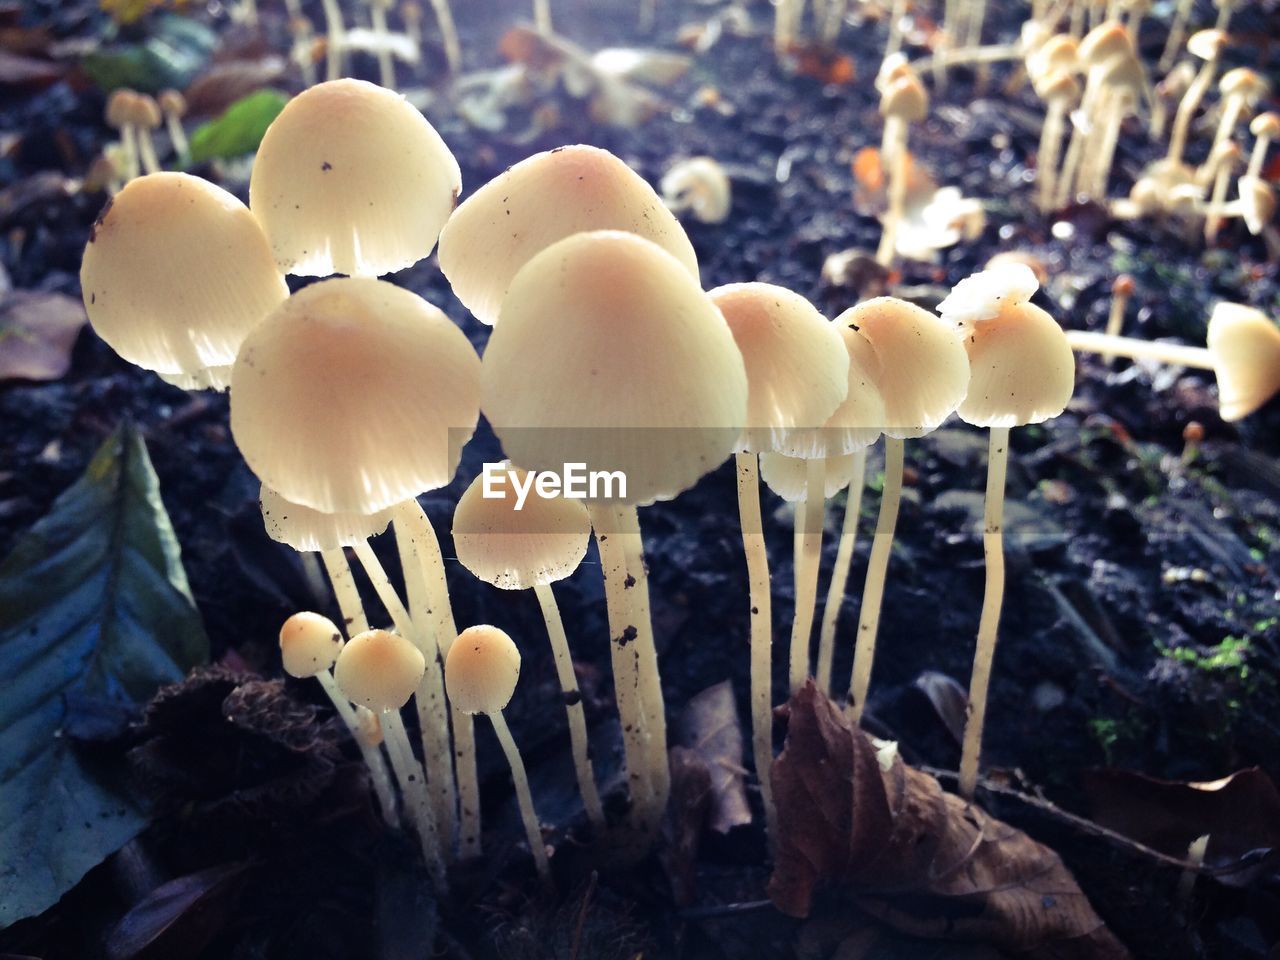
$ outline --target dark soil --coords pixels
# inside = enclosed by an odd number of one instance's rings
[[[0,933],[0,951],[51,958],[101,956],[104,937],[132,902],[162,880],[224,864],[240,866],[211,899],[212,943],[202,957],[423,957],[434,933],[444,956],[767,958],[827,954],[820,935],[760,904],[768,874],[759,826],[705,838],[696,864],[697,902],[679,910],[658,862],[625,871],[597,862],[570,834],[581,829],[554,673],[534,598],[491,590],[451,563],[449,575],[459,625],[490,621],[531,642],[508,719],[528,761],[542,820],[553,826],[561,900],[538,898],[497,742],[479,732],[489,857],[457,880],[457,902],[432,907],[411,846],[381,830],[364,791],[356,752],[300,705],[320,702],[310,685],[290,681],[261,694],[291,705],[287,717],[229,734],[214,721],[237,676],[279,677],[275,632],[288,613],[317,605],[296,555],[265,538],[256,504],[257,485],[229,439],[226,397],[184,393],[125,363],[86,331],[68,375],[54,384],[0,384],[0,556],[75,479],[106,435],[125,418],[142,427],[221,672],[189,685],[136,734],[134,762],[162,814],[140,840],[96,870],[50,912]],[[1010,475],[1009,577],[984,758],[1006,781],[1087,817],[1083,772],[1111,765],[1169,779],[1210,780],[1254,764],[1280,779],[1280,404],[1233,425],[1218,419],[1212,377],[1084,359],[1071,409],[1046,425],[1015,430]],[[875,249],[879,223],[853,212],[851,157],[881,131],[872,84],[885,32],[870,19],[840,37],[860,80],[841,87],[779,70],[763,37],[721,39],[668,94],[675,107],[635,130],[601,129],[564,100],[561,126],[519,146],[473,130],[440,107],[427,111],[463,165],[464,195],[528,153],[586,141],[613,150],[653,183],[676,158],[711,154],[734,178],[734,210],[723,225],[688,224],[707,287],[754,278],[795,288],[833,316],[859,296],[819,281],[824,258],[846,248]],[[1092,204],[1043,219],[1029,201],[1042,106],[1028,89],[999,93],[1007,71],[997,70],[988,96],[961,70],[911,145],[939,180],[989,202],[983,237],[944,251],[938,264],[906,264],[899,284],[928,306],[999,250],[1034,253],[1051,275],[1037,301],[1071,328],[1100,327],[1115,274],[1127,270],[1138,280],[1128,330],[1202,344],[1210,305],[1223,298],[1277,310],[1277,271],[1263,244],[1232,225],[1209,251],[1159,223],[1113,224]],[[955,422],[908,447],[908,483],[888,585],[868,726],[918,764],[954,770],[959,750],[944,721],[913,681],[937,670],[966,685],[984,581],[980,527],[986,436]],[[674,502],[642,510],[665,695],[673,719],[691,695],[728,677],[746,716],[748,607],[732,470],[724,466]],[[1104,919],[1139,958],[1264,957],[1280,939],[1280,893],[1201,881],[1188,901],[1177,899],[1178,871],[1007,798],[989,797],[993,811],[1059,851]],[[101,94],[74,78],[35,94],[4,94],[0,126],[23,136],[0,164],[0,258],[15,287],[78,293],[79,256],[102,197],[78,195],[19,201],[33,176],[50,168],[77,177],[106,139]],[[600,776],[616,775],[619,763],[598,566],[591,561],[557,589],[579,665]],[[714,11],[709,5],[660,0],[656,36],[637,39],[630,2],[553,2],[558,26],[582,46],[671,45],[679,26]],[[775,594],[776,689],[782,689],[791,600],[791,515],[766,493]],[[499,64],[496,39],[517,14],[457,3],[469,67]],[[481,347],[487,334],[455,301],[432,258],[393,278],[446,310]],[[422,498],[449,551],[450,507],[497,445],[483,428],[452,487]],[[841,630],[835,676],[845,678],[877,497],[873,479]],[[1121,194],[1158,150],[1136,126],[1122,140],[1112,194]],[[291,723],[310,729],[310,758],[283,769],[273,760]],[[91,27],[46,2],[24,15],[70,35]],[[1278,23],[1259,5],[1236,14],[1241,36],[1265,39]],[[691,105],[694,91],[711,84],[738,109],[731,117]],[[1013,38],[1023,6],[1002,1],[988,23]],[[1156,59],[1165,28],[1151,20],[1142,46]],[[830,512],[825,563],[831,565],[840,512]],[[1232,55],[1256,67],[1264,51],[1247,43]],[[904,944],[894,956],[938,956],[932,947]],[[1242,640],[1237,658],[1214,658],[1226,638]],[[282,24],[271,10],[267,35],[283,45]],[[749,5],[758,26],[770,23],[766,5]],[[1204,427],[1199,444],[1182,439],[1192,422]]]

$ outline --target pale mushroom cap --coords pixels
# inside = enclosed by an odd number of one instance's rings
[[[829,452],[818,430],[847,396],[849,363],[839,332],[806,298],[776,285],[755,282],[725,285],[708,294],[725,318],[744,361],[748,385],[747,424],[742,436],[742,450],[755,453],[773,451],[796,457],[822,456]]]
[[[1088,67],[1102,66],[1116,56],[1134,56],[1133,42],[1123,24],[1117,21],[1107,21],[1090,31],[1081,41],[1078,48],[1079,59]]]
[[[834,324],[844,344],[848,362],[846,372],[847,395],[823,426],[821,434],[829,459],[851,454],[872,445],[880,436],[887,421],[885,403],[876,382],[875,372],[879,362],[873,349],[866,339],[850,327]]]
[[[1025,251],[1017,250],[1006,250],[994,254],[986,263],[984,269],[989,270],[1009,265],[1023,265],[1030,269],[1038,282],[1041,286],[1048,280],[1047,268],[1044,261],[1038,257]]]
[[[680,223],[649,184],[614,154],[592,146],[574,145],[530,156],[494,178],[462,203],[445,226],[440,238],[439,263],[459,300],[484,324],[496,324],[504,297],[521,267],[542,250],[572,234],[596,230],[621,230],[646,238],[674,256],[696,282],[699,275],[695,252]]]
[[[293,295],[246,339],[232,371],[231,429],[245,460],[262,482],[289,501],[326,513],[373,513],[450,482],[478,419],[480,361],[468,340],[440,310],[410,292],[382,281],[341,277],[313,284]]]
[[[520,590],[561,580],[572,574],[584,558],[592,531],[588,512],[580,501],[559,496],[543,497],[532,484],[519,510],[516,489],[503,472],[501,482],[492,484],[496,497],[486,496],[484,474],[477,476],[458,501],[453,520],[452,534],[457,558],[474,576],[501,589]],[[504,463],[524,484],[528,474]]]
[[[369,630],[354,637],[342,648],[335,665],[334,676],[340,690],[352,702],[378,712],[399,710],[406,703],[415,691],[425,671],[425,657],[413,643],[401,636],[385,630]]]
[[[509,458],[529,470],[562,470],[567,463],[583,463],[588,471],[621,471],[626,477],[627,502],[641,505],[678,495],[729,456],[746,421],[747,381],[743,361],[723,316],[678,260],[654,244],[628,232],[598,231],[565,238],[531,259],[514,279],[485,352],[482,373],[482,407]]]
[[[511,637],[500,629],[487,625],[476,625],[463,630],[451,646],[445,662],[445,681],[448,697],[456,708],[468,714],[499,714],[511,700],[519,677],[521,660],[519,651]]]
[[[134,122],[133,117],[137,95],[134,91],[126,88],[121,88],[112,92],[107,99],[105,111],[105,119],[108,125],[117,129]]]
[[[786,501],[794,503],[806,500],[808,460],[774,453],[762,453],[760,457],[760,477],[773,492]],[[849,484],[856,469],[857,454],[846,454],[826,458],[824,474],[824,496],[829,499]]]
[[[662,199],[673,212],[689,209],[696,219],[705,223],[719,223],[727,219],[731,205],[732,190],[730,180],[721,165],[713,157],[691,157],[675,165],[663,177],[660,184]]]
[[[922,436],[933,430],[953,412],[964,398],[969,379],[968,360],[964,347],[953,327],[934,314],[915,305],[894,297],[879,297],[859,304],[840,315],[835,322],[856,330],[872,349],[866,354],[874,367],[870,371],[885,405],[884,433],[890,437],[905,439]]]
[[[1238,181],[1239,199],[1242,218],[1251,234],[1258,236],[1275,215],[1276,205],[1276,194],[1270,183],[1259,177],[1241,176]]]
[[[459,164],[431,124],[398,93],[360,80],[343,79],[316,84],[292,99],[268,128],[255,158],[250,185],[250,207],[262,223],[281,271],[296,275],[323,276],[333,274],[377,276],[408,267],[430,254],[462,188]]]
[[[967,334],[967,328],[976,322],[995,317],[1005,305],[1028,302],[1040,285],[1033,270],[1025,263],[1006,263],[996,267],[990,267],[961,280],[953,288],[949,295],[940,302],[937,309],[940,318],[962,329],[962,335]]]
[[[1066,104],[1074,103],[1080,97],[1081,89],[1079,84],[1072,74],[1066,71],[1057,71],[1044,75],[1043,80],[1035,85],[1036,94],[1048,103],[1059,101]]]
[[[1186,48],[1190,53],[1202,60],[1212,60],[1217,58],[1229,41],[1229,37],[1225,32],[1213,29],[1194,32],[1187,41]]]
[[[1226,422],[1242,419],[1262,406],[1280,390],[1280,328],[1262,311],[1240,304],[1224,302],[1215,306],[1208,325],[1207,344],[1214,359],[1219,395],[1220,414]]]
[[[147,129],[153,129],[159,126],[164,119],[159,105],[153,97],[145,94],[139,94],[135,100],[136,110],[134,121],[141,127]]]
[[[1052,37],[1027,58],[1027,69],[1034,79],[1062,71],[1072,73],[1080,70],[1079,44],[1073,37],[1063,34]]]
[[[385,531],[391,520],[390,511],[380,511],[371,514],[355,513],[324,513],[290,502],[265,485],[260,488],[260,505],[266,532],[271,539],[303,552],[331,550],[358,544]]]
[[[967,329],[964,342],[970,361],[970,381],[968,393],[956,412],[962,420],[979,427],[1011,427],[1043,422],[1062,413],[1074,392],[1075,364],[1073,353],[1062,327],[1047,313],[1032,303],[1005,303],[995,316],[978,321]]]
[[[289,617],[282,626],[279,635],[279,643],[285,672],[296,678],[308,678],[328,670],[335,662],[343,646],[341,633],[336,625],[328,618],[315,612],[298,612]]]
[[[1244,67],[1239,67],[1226,72],[1221,79],[1219,89],[1224,96],[1238,96],[1251,102],[1266,94],[1269,88],[1267,81],[1254,70]]]
[[[926,117],[928,110],[928,93],[918,77],[913,73],[908,73],[888,83],[882,94],[879,110],[882,116],[896,116],[911,122],[919,122]]]
[[[178,90],[170,89],[161,92],[157,97],[160,108],[167,113],[180,117],[184,116],[187,110],[187,104],[185,98]]]
[[[1250,131],[1255,137],[1273,139],[1280,137],[1280,115],[1273,112],[1265,112],[1254,118],[1250,125]]]
[[[263,232],[247,207],[228,192],[204,180],[181,173],[161,172],[132,179],[104,209],[91,232],[80,270],[83,302],[96,333],[125,359],[141,367],[168,374],[189,373],[232,363],[246,334],[288,296],[287,286],[276,268]]]

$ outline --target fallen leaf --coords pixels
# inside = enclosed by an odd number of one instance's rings
[[[231,918],[247,867],[245,863],[230,863],[207,869],[166,882],[152,891],[128,911],[108,935],[105,946],[108,960],[135,960],[181,956],[196,957],[225,928]]]
[[[193,164],[214,158],[228,159],[254,152],[272,121],[277,117],[289,99],[288,95],[278,90],[269,89],[257,91],[236,101],[216,118],[196,128],[190,136],[190,156]]]
[[[32,291],[12,291],[0,300],[0,381],[11,380],[51,381],[61,378],[69,369],[72,350],[81,329],[87,321],[83,305],[78,299],[61,294]]]
[[[211,28],[196,19],[165,12],[148,20],[146,39],[139,43],[113,45],[92,50],[82,58],[81,65],[86,74],[101,90],[110,91],[123,86],[152,94],[167,88],[182,89],[205,67],[217,45],[218,38]]]
[[[238,100],[254,92],[276,84],[286,74],[286,62],[284,58],[273,55],[251,60],[235,60],[215,63],[193,80],[185,92],[189,117],[214,116],[221,113]]]
[[[1017,830],[987,815],[982,809],[943,791],[935,779],[877,748],[810,682],[790,700],[787,745],[771,769],[779,826],[775,867],[767,892],[780,911],[792,916],[807,917],[817,887],[834,886],[847,893],[859,908],[904,933],[931,938],[977,940],[1039,960],[1064,957],[1116,960],[1130,956],[1094,911],[1057,855]]]
[[[856,79],[856,67],[852,58],[832,47],[820,44],[797,43],[791,45],[786,52],[790,67],[796,74],[813,78],[825,84],[836,85],[849,85]]]
[[[660,853],[660,862],[671,886],[673,900],[677,906],[684,907],[696,902],[696,864],[699,845],[712,803],[712,778],[706,762],[694,749],[675,747],[670,750],[669,761],[671,772],[671,796],[663,826],[663,842]]]
[[[47,86],[59,80],[66,73],[66,68],[60,64],[46,60],[14,53],[7,50],[0,50],[0,86],[6,87],[37,88]]]
[[[98,451],[83,476],[22,539],[0,567],[0,674],[5,680],[0,701],[0,875],[0,928],[48,908],[89,870],[137,834],[147,818],[121,785],[124,769],[83,762],[85,750],[64,734],[70,695],[113,700],[125,704],[144,704],[160,685],[180,679],[188,668],[208,657],[207,642],[181,564],[178,545],[160,499],[157,481],[139,433],[127,425],[111,435]]]
[[[726,680],[706,689],[690,698],[679,721],[679,738],[681,745],[692,750],[700,756],[708,768],[712,793],[710,819],[711,828],[720,833],[727,833],[735,827],[749,824],[752,819],[745,788],[744,739],[731,684]]]
[[[1122,770],[1087,771],[1084,783],[1095,818],[1099,824],[1171,856],[1186,858],[1189,845],[1200,836],[1210,835],[1203,863],[1215,869],[1215,878],[1226,885],[1246,886],[1263,876],[1280,878],[1280,790],[1264,770],[1254,766],[1210,782],[1181,782],[1161,780]]]

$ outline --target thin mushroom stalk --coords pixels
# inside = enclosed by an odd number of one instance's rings
[[[1065,97],[1055,97],[1049,101],[1037,153],[1036,168],[1038,205],[1041,212],[1048,213],[1053,209],[1055,197],[1055,176],[1063,138],[1065,133],[1069,102]]]
[[[381,713],[381,721],[392,766],[409,802],[424,856],[437,887],[442,890],[447,887],[442,846],[422,767],[414,756],[402,719],[397,711],[388,710]]]
[[[1088,331],[1071,330],[1066,332],[1068,341],[1074,350],[1139,360],[1153,360],[1164,363],[1198,369],[1212,370],[1216,367],[1211,352],[1206,348],[1137,339]]]
[[[371,735],[371,729],[384,736],[384,732],[376,714],[364,707],[351,705],[338,689],[330,672],[326,670],[315,676],[356,743],[368,770],[385,822],[392,827],[398,826],[400,821],[390,775],[380,749],[377,736]]]
[[[461,70],[462,60],[460,44],[452,13],[447,0],[430,0],[441,32],[449,72],[456,74]]]
[[[890,115],[885,121],[882,155],[888,177],[888,207],[884,218],[881,237],[876,254],[876,261],[884,266],[890,264],[894,256],[898,226],[904,214],[905,208],[908,155],[906,144],[907,138],[907,123],[905,119]]]
[[[487,714],[511,769],[512,778],[522,822],[539,877],[545,882],[550,881],[550,867],[533,802],[526,769],[502,712]]]
[[[326,81],[333,81],[343,76],[346,50],[345,37],[345,25],[338,0],[321,0],[326,23]]]
[[[789,672],[789,685],[792,696],[803,686],[810,673],[810,645],[815,609],[825,512],[825,460],[819,456],[806,461],[806,492],[802,515],[801,546],[796,575],[796,593],[790,645]]]
[[[390,47],[384,42],[378,44],[377,57],[381,85],[389,89],[395,89],[395,71],[393,57]],[[386,6],[391,0],[370,0],[372,30],[380,42],[384,41],[389,34],[386,16]]]
[[[848,492],[839,543],[830,581],[821,625],[816,678],[818,688],[830,696],[835,642],[839,617],[846,591],[857,538],[857,527],[860,515],[862,494],[865,481],[866,449],[854,453],[854,468],[848,487]]]

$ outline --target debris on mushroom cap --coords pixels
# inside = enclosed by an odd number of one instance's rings
[[[963,279],[953,287],[949,295],[938,304],[937,312],[943,320],[958,325],[967,336],[967,328],[977,322],[995,317],[1005,306],[1028,302],[1039,287],[1039,282],[1033,270],[1023,263],[1009,263],[981,271]]]
[[[807,299],[784,288],[765,283],[742,283],[720,286],[708,294],[726,320],[743,359],[747,375],[748,393],[746,426],[741,437],[741,450],[756,453],[774,451],[796,457],[811,457],[852,451],[827,448],[826,439],[817,429],[848,396],[848,363],[838,330]]]
[[[574,573],[585,555],[591,535],[591,521],[582,502],[560,496],[543,496],[525,472],[507,462],[496,472],[503,481],[495,485],[497,496],[486,494],[484,474],[477,476],[458,501],[453,520],[452,535],[457,558],[474,576],[504,590],[521,590],[561,580]],[[513,482],[507,477],[508,470],[528,493],[520,503]]]
[[[495,714],[501,712],[510,701],[518,681],[521,663],[520,653],[511,637],[500,629],[487,625],[476,625],[463,630],[451,646],[445,662],[445,681],[448,697],[456,708],[468,714]]]
[[[1003,301],[995,315],[978,319],[965,332],[964,345],[969,357],[970,377],[968,392],[956,411],[962,420],[980,427],[1009,427],[1041,422],[1062,414],[1074,391],[1075,365],[1073,352],[1062,328],[1046,311],[1025,301]]]
[[[246,334],[287,297],[289,291],[273,260],[264,234],[249,210],[235,196],[204,180],[186,174],[163,172],[132,179],[106,206],[91,231],[79,272],[85,306],[96,333],[127,361],[166,374],[191,374],[232,363]]]
[[[343,79],[317,84],[291,99],[266,131],[255,160],[250,183],[250,207],[262,223],[282,271],[298,275],[380,275],[408,267],[430,254],[462,188],[459,164],[431,124],[398,93],[361,80]]]
[[[727,218],[731,203],[731,183],[720,164],[710,157],[694,157],[678,163],[666,172],[660,183],[661,194],[668,208],[677,213],[689,209],[696,219],[705,223],[721,223]]]
[[[464,334],[438,309],[411,292],[382,281],[359,278],[337,278],[309,285],[292,296],[246,338],[232,371],[231,433],[247,462],[262,482],[287,500],[327,513],[373,513],[452,481],[463,447],[478,422],[480,360]]]
[[[565,463],[582,463],[588,471],[621,471],[626,479],[626,502],[641,505],[676,496],[729,456],[746,421],[747,383],[743,360],[723,316],[678,260],[656,245],[631,233],[597,230],[565,238],[532,258],[514,279],[485,352],[481,377],[482,407],[509,458],[529,470],[562,470]]]
[[[425,671],[425,660],[422,652],[407,639],[387,630],[370,630],[354,636],[341,650],[334,669],[334,677],[339,688],[349,700],[375,711],[394,711],[400,709],[414,693]]]
[[[530,156],[494,178],[461,204],[446,225],[440,237],[439,264],[459,300],[483,323],[496,323],[503,298],[520,268],[539,252],[559,240],[584,231],[608,229],[628,231],[653,242],[675,257],[696,281],[699,275],[695,252],[680,223],[649,184],[614,154],[592,146],[574,145]]]
[[[866,354],[875,364],[870,370],[885,405],[885,435],[900,439],[919,437],[933,430],[954,411],[964,397],[969,379],[967,354],[954,328],[936,315],[913,304],[893,297],[880,297],[859,304],[840,315],[834,322],[854,330],[872,349]]]
[[[794,503],[806,500],[807,496],[808,460],[775,453],[761,453],[760,458],[760,479],[777,495],[787,502]],[[856,469],[857,454],[851,454],[826,457],[824,475],[824,497],[831,498],[849,484]]]
[[[270,538],[302,552],[323,551],[356,545],[383,532],[391,521],[390,511],[379,511],[371,514],[357,513],[324,513],[290,502],[264,484],[260,489],[260,503],[265,529]]]
[[[958,187],[942,187],[930,195],[919,196],[908,202],[896,234],[895,251],[904,258],[926,262],[936,260],[940,250],[953,246],[962,240],[971,240],[981,235],[986,225],[985,209],[981,200],[963,196]]]
[[[882,94],[879,110],[882,116],[897,116],[911,122],[917,122],[924,119],[928,111],[928,94],[918,77],[912,72],[889,83]]]
[[[292,615],[283,624],[279,633],[279,644],[282,656],[284,670],[293,677],[308,678],[327,670],[333,665],[343,647],[341,631],[329,618],[315,612],[300,612]]]
[[[1280,328],[1262,311],[1242,304],[1223,302],[1214,306],[1208,326],[1207,345],[1214,360],[1215,374],[1218,381],[1220,414],[1226,422],[1242,419],[1259,408],[1280,390]]]
[[[1042,259],[1024,251],[1012,250],[998,252],[988,260],[984,269],[989,270],[1008,265],[1024,265],[1032,271],[1039,285],[1043,285],[1047,282],[1048,276],[1047,268]]]

